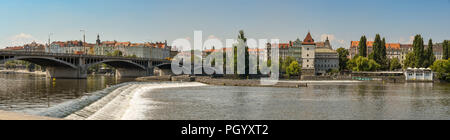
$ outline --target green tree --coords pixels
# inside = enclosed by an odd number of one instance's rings
[[[431,64],[432,66],[435,60],[436,60],[435,56],[433,52],[433,44],[432,39],[430,39],[428,44],[428,48],[425,50],[424,59],[425,57],[423,67],[426,67],[427,68],[431,66]]]
[[[386,43],[386,39],[384,38],[383,37],[381,44],[382,44],[380,50],[380,56],[381,62],[378,63],[382,66],[383,71],[384,70],[388,70],[390,66],[389,63],[389,61],[387,57]]]
[[[446,40],[446,47],[447,45],[446,49],[447,47],[447,52],[448,58],[446,59],[449,59],[450,57],[450,41],[448,40]]]
[[[375,71],[380,70],[382,66],[375,61],[371,59],[367,59],[368,61],[369,67],[364,69],[364,71]]]
[[[359,48],[358,52],[359,50],[359,55],[364,57],[368,57],[367,52],[367,40],[366,36],[362,36],[359,43]]]
[[[353,71],[375,71],[380,69],[381,67],[382,66],[374,61],[374,60],[366,58],[366,57],[359,56],[349,61],[347,64],[348,69],[352,70]]]
[[[402,66],[398,58],[393,58],[395,59],[391,59],[390,62],[390,66],[389,70],[393,71],[396,70],[403,68],[402,67]]]
[[[432,70],[437,73],[437,77],[442,80],[444,80],[448,82],[450,82],[450,59],[446,60],[439,60],[435,61],[433,65],[431,67]]]
[[[343,48],[338,48],[337,51],[339,55],[339,70],[342,71],[346,69],[347,67],[347,62],[350,60],[348,59],[349,51],[347,49]]]
[[[450,51],[449,44],[450,42],[448,40],[444,40],[443,44],[442,42],[443,46],[443,59],[445,60],[450,58]]]
[[[415,59],[414,65],[415,63],[415,67],[419,68],[424,66],[424,64],[423,66],[425,58],[424,53],[424,42],[422,37],[420,36],[422,35],[416,35],[413,42],[413,46]]]
[[[414,52],[409,52],[406,57],[406,58],[403,63],[404,63],[404,69],[415,67],[415,56]]]
[[[123,56],[123,54],[120,50],[116,50],[110,55],[113,56],[117,56],[115,57],[119,56]]]
[[[382,47],[383,43],[379,34],[377,34],[375,38],[375,40],[373,44],[373,50],[372,54],[373,53],[371,57],[373,58],[370,58],[374,60],[378,63],[381,64],[383,62],[382,59],[381,53],[382,51]]]
[[[287,73],[287,67],[289,67],[291,63],[297,60],[292,57],[288,56],[283,60],[282,59],[282,63],[280,60],[281,67],[280,67],[282,72],[285,73]]]
[[[293,61],[288,67],[287,66],[286,73],[288,77],[293,76],[298,76],[300,74],[301,70],[300,66],[297,61]]]
[[[385,38],[381,39],[381,37],[378,33],[375,38],[375,40],[373,46],[373,52],[369,55],[369,59],[373,59],[376,63],[381,65],[382,66],[381,69],[386,70],[390,67],[389,66],[387,59],[386,46],[386,42]]]
[[[234,52],[234,71],[236,75],[237,73],[237,63],[238,55],[245,55],[245,74],[241,75],[245,77],[247,77],[248,76],[250,72],[249,59],[249,53],[248,49],[250,49],[246,45],[247,37],[246,39],[245,34],[243,30],[241,30],[239,31],[238,40],[242,40],[244,44],[236,45],[235,44],[233,48]],[[238,46],[241,47],[245,47],[245,49],[244,54],[238,54]]]

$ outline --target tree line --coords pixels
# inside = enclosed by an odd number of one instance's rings
[[[413,43],[413,51],[407,54],[407,55],[402,67],[402,62],[397,58],[389,59],[387,56],[386,39],[378,34],[377,33],[373,45],[373,50],[369,55],[368,52],[367,37],[363,35],[360,39],[358,46],[358,55],[357,55],[350,59],[347,58],[349,54],[348,50],[341,48],[338,49],[340,64],[340,70],[361,71],[377,71],[381,70],[384,71],[391,70],[389,71],[399,70],[403,68],[413,67],[422,68],[429,68],[433,65],[436,60],[436,58],[433,52],[433,42],[431,38],[428,42],[428,46],[429,47],[425,48],[423,36],[419,35],[415,35]],[[444,59],[448,59],[449,56],[448,41],[444,41]]]

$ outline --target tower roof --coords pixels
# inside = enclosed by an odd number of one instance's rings
[[[314,39],[312,37],[309,31],[306,37],[302,43],[304,45],[315,45]]]

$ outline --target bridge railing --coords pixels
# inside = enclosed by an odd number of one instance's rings
[[[8,55],[31,56],[42,56],[61,57],[75,57],[94,58],[99,58],[116,59],[135,60],[141,60],[160,61],[168,61],[164,59],[146,58],[134,58],[130,57],[114,56],[96,55],[77,54],[67,53],[52,53],[42,52],[24,51],[5,50],[0,50],[0,55]]]

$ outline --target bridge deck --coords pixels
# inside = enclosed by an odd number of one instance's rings
[[[139,60],[156,61],[167,62],[169,61],[164,59],[146,58],[139,58],[121,57],[112,56],[98,55],[89,55],[79,54],[61,53],[52,53],[38,52],[20,51],[10,51],[0,50],[0,56],[6,56],[4,55],[13,56],[37,56],[56,57],[64,57],[83,58],[92,58],[111,59],[132,60]]]

